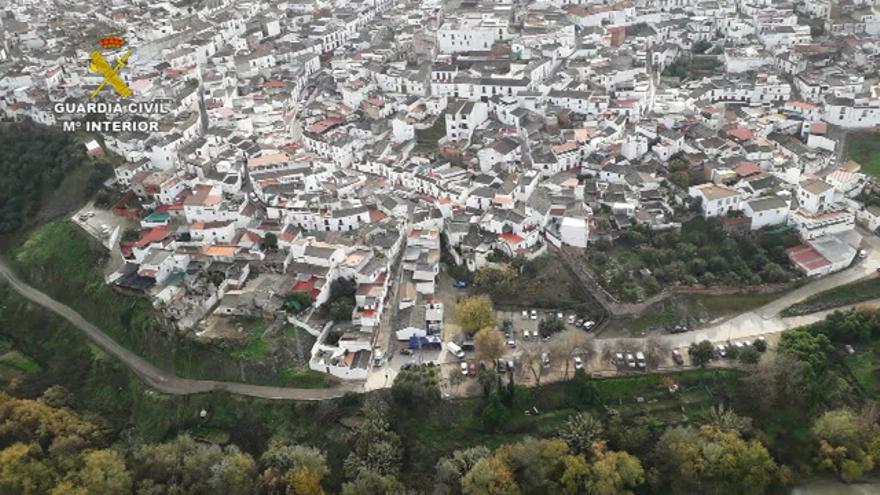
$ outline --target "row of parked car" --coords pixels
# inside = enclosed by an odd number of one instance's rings
[[[638,369],[643,371],[646,367],[646,358],[644,353],[640,351],[636,352],[619,352],[614,354],[613,363],[619,368],[626,368],[632,370]]]
[[[588,318],[582,318],[575,313],[569,314],[566,319],[565,313],[559,312],[555,313],[555,317],[566,322],[571,325],[588,330],[595,326],[596,323]],[[537,310],[533,309],[531,310],[523,310],[521,314],[523,320],[538,320],[538,314]],[[547,312],[548,316],[553,316],[554,312]]]
[[[753,345],[753,342],[747,341],[734,341],[727,345],[723,344],[717,344],[715,353],[717,358],[724,358],[728,356],[728,351],[732,346],[739,350],[742,350],[749,346]],[[764,336],[759,336],[755,341],[765,341]]]

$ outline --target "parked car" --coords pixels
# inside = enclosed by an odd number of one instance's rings
[[[477,365],[474,361],[470,361],[468,364],[468,375],[471,376],[476,376],[477,372]]]
[[[523,340],[530,340],[531,334],[532,333],[528,330],[523,330]]]
[[[583,362],[581,357],[577,356],[575,357],[574,358],[574,366],[576,370],[583,369]]]
[[[510,348],[516,348],[517,345],[515,340],[513,339],[508,339],[506,345]]]
[[[461,362],[460,365],[461,374],[467,376],[468,374],[469,366],[468,368],[468,363],[464,362]]]
[[[625,364],[625,359],[623,353],[618,352],[614,354],[613,363],[618,366],[624,366]]]
[[[523,310],[522,313],[522,319],[524,320],[528,320],[529,318],[529,313],[527,310]]]
[[[681,353],[678,349],[674,349],[672,352],[672,357],[674,362],[679,365],[683,365],[684,361],[683,357]]]
[[[496,370],[498,373],[502,373],[502,374],[507,372],[507,362],[502,359],[498,359],[496,363]]]
[[[718,344],[716,348],[717,355],[721,358],[725,358],[727,355],[727,351],[725,346],[721,344]]]
[[[847,344],[847,345],[844,346],[845,351],[849,354],[855,354],[855,350],[852,345]]]
[[[546,368],[550,366],[550,358],[548,353],[543,353],[541,357],[542,359],[542,366]]]
[[[575,323],[575,326],[579,328],[582,328],[585,322],[586,321],[582,319],[578,319]]]
[[[860,249],[858,253],[858,257],[861,259],[865,259],[867,256],[867,251],[863,249]]]
[[[530,313],[530,319],[533,320],[537,320],[537,311],[533,309],[532,309]]]
[[[642,369],[646,368],[646,361],[645,356],[643,352],[637,352],[636,355],[636,359],[637,367]]]
[[[462,289],[467,288],[468,284],[469,283],[465,280],[455,280],[454,283],[454,287],[457,288]]]
[[[625,357],[627,366],[628,367],[632,369],[636,368],[636,363],[634,355],[631,353],[626,353]]]
[[[403,355],[408,356],[413,354],[413,350],[407,347],[403,347],[405,348],[400,349],[400,354]]]
[[[564,316],[564,314],[560,312],[558,313],[556,313],[556,317],[561,320],[563,320]]]
[[[461,360],[465,358],[465,354],[462,348],[457,344],[453,342],[447,342],[446,345],[447,349],[452,355]]]
[[[585,330],[589,330],[593,328],[594,327],[596,323],[593,321],[586,321],[583,325],[583,329]]]
[[[568,318],[568,324],[574,324],[576,320],[576,316],[575,314],[571,314]]]

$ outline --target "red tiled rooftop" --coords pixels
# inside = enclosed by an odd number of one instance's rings
[[[810,271],[830,264],[830,261],[826,258],[814,248],[806,243],[786,249],[785,251],[790,260],[795,264],[799,266],[806,271]]]
[[[499,235],[499,237],[507,241],[512,244],[517,244],[521,243],[524,239],[520,236],[516,234],[512,233],[504,233]]]

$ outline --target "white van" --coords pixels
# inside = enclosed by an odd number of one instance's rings
[[[465,359],[465,354],[462,348],[457,344],[453,342],[447,342],[446,346],[449,352],[459,359]]]

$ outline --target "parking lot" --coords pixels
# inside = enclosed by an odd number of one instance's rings
[[[528,334],[528,338],[535,338],[538,334],[539,323],[544,319],[555,317],[563,321],[566,329],[580,329],[585,331],[589,331],[595,323],[591,325],[587,323],[593,320],[590,315],[559,311],[531,309],[524,309],[519,311],[506,311],[500,310],[496,311],[496,318],[499,328],[503,328],[504,321],[510,321],[512,326],[511,336],[518,341],[523,339],[526,331]],[[576,325],[579,321],[582,323],[580,327]]]

